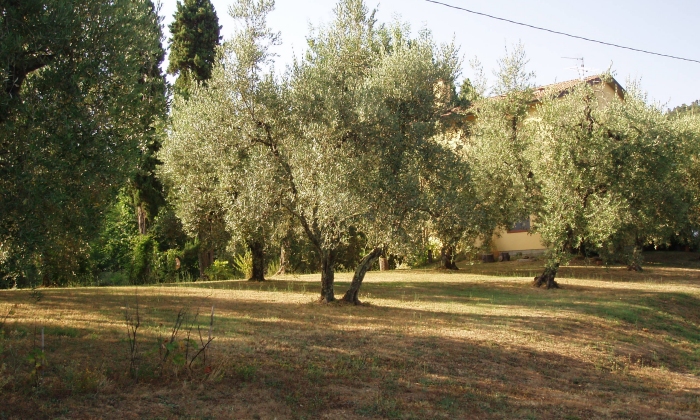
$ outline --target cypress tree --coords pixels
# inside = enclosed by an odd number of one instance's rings
[[[161,122],[167,111],[165,78],[162,73],[160,66],[164,59],[165,52],[159,41],[156,51],[151,60],[144,64],[143,76],[139,82],[141,84],[146,83],[150,86],[149,91],[151,100],[147,101],[146,107],[149,107],[151,112],[143,115],[143,129],[141,133],[140,154],[137,170],[130,182],[138,224],[140,234],[145,235],[148,227],[147,222],[153,220],[159,209],[165,202],[162,185],[155,175],[155,166],[160,163],[155,156],[161,145],[160,138],[161,131],[157,125]],[[146,0],[146,4],[150,10],[147,22],[150,32],[158,35],[159,40],[162,39],[162,31],[161,22],[158,16],[158,10],[151,0]]]
[[[210,0],[185,0],[177,2],[177,9],[174,15],[175,20],[171,24],[169,28],[172,34],[169,59],[168,74],[178,76],[174,88],[176,93],[187,97],[191,83],[195,82],[204,82],[211,77],[213,65],[216,57],[216,48],[221,40],[217,14]]]

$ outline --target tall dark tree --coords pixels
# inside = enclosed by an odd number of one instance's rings
[[[156,157],[156,154],[162,145],[155,132],[146,132],[144,136],[146,141],[141,153],[139,164],[136,173],[131,180],[129,186],[132,193],[134,208],[138,225],[139,233],[143,235],[147,234],[149,226],[160,209],[165,203],[163,187],[160,181],[155,175],[155,168],[160,163]]]
[[[161,67],[165,54],[162,44],[163,37],[161,19],[151,0],[146,0],[150,8],[150,18],[146,23],[149,27],[149,33],[158,34],[159,40],[158,47],[151,60],[144,63],[142,77],[139,83],[148,86],[147,100],[144,104],[145,109],[141,117],[143,127],[141,143],[140,157],[136,173],[131,180],[130,184],[140,235],[147,234],[148,225],[158,213],[160,208],[165,202],[163,187],[160,181],[155,175],[155,168],[159,162],[156,155],[161,146],[160,134],[164,131],[155,125],[160,121],[157,116],[164,116],[167,109],[166,96],[166,83]]]
[[[175,85],[175,93],[187,96],[192,82],[203,82],[211,78],[212,70],[216,56],[216,48],[219,44],[221,38],[217,15],[210,0],[184,0],[184,2],[178,1],[174,20],[169,27],[172,35],[169,60],[168,73],[174,75],[178,75]]]
[[[464,108],[469,108],[474,102],[480,98],[480,95],[475,87],[469,78],[465,78],[462,82],[456,101],[456,105],[462,106]]]
[[[0,78],[4,86],[0,100],[0,276],[7,278],[36,278],[48,283],[60,282],[80,270],[89,250],[87,243],[99,227],[105,209],[120,187],[132,176],[139,157],[139,150],[145,148],[143,133],[146,127],[151,127],[156,115],[164,112],[163,80],[149,73],[163,57],[159,32],[155,30],[153,7],[151,0],[113,0],[109,1],[67,0],[18,0],[0,2]]]

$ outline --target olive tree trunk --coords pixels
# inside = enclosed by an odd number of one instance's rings
[[[214,249],[203,249],[200,244],[200,249],[198,253],[199,271],[200,278],[204,279],[207,277],[206,272],[207,268],[208,268],[213,264],[214,260]]]
[[[275,275],[284,275],[286,274],[286,270],[289,263],[288,262],[286,247],[283,243],[280,250],[279,268]]]
[[[264,244],[262,240],[248,240],[247,244],[252,256],[252,272],[251,276],[247,281],[265,281],[264,274],[265,276],[265,265]]]
[[[321,290],[320,301],[325,303],[329,303],[335,301],[334,290],[334,267],[336,255],[335,256],[335,251],[327,250],[323,250],[321,257],[321,278],[322,286]]]
[[[451,270],[459,270],[454,260],[454,248],[451,246],[443,246],[441,250],[441,268]]]
[[[546,266],[544,272],[540,275],[534,278],[533,285],[537,287],[545,286],[546,289],[559,288],[559,286],[555,279],[559,266],[559,262],[554,264]]]
[[[354,273],[350,288],[347,291],[342,299],[347,302],[356,304],[356,305],[361,303],[358,298],[360,288],[366,273],[370,269],[372,265],[383,253],[383,248],[379,247],[376,247],[368,254],[363,258]]]
[[[642,251],[641,247],[635,246],[628,258],[627,268],[631,271],[635,271],[639,272],[643,271],[642,264],[643,260]]]

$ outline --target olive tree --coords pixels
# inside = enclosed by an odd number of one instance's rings
[[[272,72],[265,73],[266,65],[271,64],[270,46],[276,44],[278,36],[267,29],[264,16],[274,7],[271,1],[243,1],[236,2],[230,9],[230,14],[242,23],[241,28],[221,49],[211,77],[206,86],[200,85],[191,88],[188,100],[177,98],[174,105],[171,132],[160,155],[163,162],[161,174],[173,187],[172,199],[185,226],[193,233],[198,232],[200,220],[216,221],[215,229],[227,231],[235,241],[245,243],[253,257],[253,272],[251,280],[262,281],[265,273],[264,255],[265,241],[274,227],[279,208],[279,197],[284,187],[278,178],[281,163],[274,155],[279,152],[277,145],[282,138],[277,128],[283,127],[284,110],[278,109],[281,103],[281,87]]]
[[[534,195],[534,185],[530,165],[524,153],[529,144],[529,138],[524,129],[524,125],[533,107],[533,85],[534,73],[526,70],[528,60],[522,45],[518,44],[510,50],[506,49],[506,55],[498,61],[498,67],[494,74],[497,80],[491,91],[495,96],[487,98],[477,98],[469,112],[475,117],[474,122],[469,125],[466,135],[462,136],[461,153],[472,168],[475,189],[479,201],[481,228],[480,232],[482,248],[488,249],[494,231],[499,228],[509,228],[516,222],[529,216],[533,210],[531,200]]]
[[[678,166],[681,174],[680,185],[685,187],[685,202],[688,206],[687,219],[680,225],[675,233],[677,239],[687,244],[696,246],[700,245],[700,126],[700,113],[692,112],[682,113],[671,113],[670,117],[677,136],[682,146],[676,156],[681,158]]]
[[[687,221],[692,202],[687,188],[689,173],[679,168],[689,168],[692,153],[688,151],[692,130],[679,130],[679,120],[674,122],[662,113],[660,106],[649,105],[634,84],[627,92],[616,92],[625,99],[606,99],[597,88],[584,81],[565,91],[542,92],[537,99],[533,93],[532,73],[525,71],[527,61],[522,46],[518,46],[499,61],[493,97],[478,100],[472,105],[475,121],[464,140],[463,152],[472,166],[481,205],[488,209],[487,226],[504,228],[525,217],[533,216],[533,232],[539,232],[548,251],[546,269],[535,280],[535,284],[556,287],[555,276],[560,265],[568,261],[573,252],[598,253],[608,262],[621,259],[632,269],[641,270],[641,247],[646,244],[663,242]],[[610,82],[609,76],[602,75],[602,83]]]
[[[359,290],[365,273],[376,259],[390,248],[394,252],[408,252],[421,236],[422,220],[421,213],[426,206],[425,179],[435,177],[435,169],[444,167],[444,157],[454,155],[451,150],[435,140],[435,135],[442,129],[440,118],[452,105],[451,87],[457,74],[459,63],[456,48],[451,45],[436,46],[428,31],[422,31],[416,39],[411,38],[410,29],[397,23],[379,31],[381,42],[376,63],[366,76],[366,80],[360,89],[361,95],[357,105],[363,118],[365,149],[371,151],[363,168],[362,182],[354,185],[354,192],[364,198],[369,205],[366,212],[358,222],[368,241],[370,251],[362,260],[355,271],[350,289],[344,295],[344,300],[357,303]]]
[[[215,162],[218,151],[218,134],[225,135],[228,127],[219,125],[228,109],[210,95],[195,86],[191,91],[193,100],[188,101],[177,95],[173,104],[169,134],[163,141],[158,157],[162,164],[158,169],[158,177],[164,181],[168,195],[168,201],[173,205],[176,215],[181,221],[184,229],[189,236],[195,238],[199,244],[199,263],[200,277],[212,262],[212,252],[200,251],[220,248],[228,242],[228,233],[224,222],[225,210],[219,199]],[[209,130],[212,124],[219,126],[218,130]]]
[[[293,200],[284,204],[295,214],[322,256],[322,301],[333,301],[333,267],[335,253],[343,239],[343,233],[350,225],[358,225],[367,235],[370,251],[359,264],[344,300],[356,302],[363,276],[373,261],[389,247],[397,249],[419,235],[422,213],[451,214],[449,206],[458,211],[475,207],[467,170],[458,172],[454,152],[434,139],[441,129],[440,118],[454,103],[453,88],[459,65],[456,49],[452,45],[436,46],[427,31],[420,32],[416,38],[411,38],[408,28],[399,24],[392,26],[378,26],[361,1],[342,1],[336,7],[336,19],[329,27],[320,28],[310,40],[310,51],[293,69],[290,87],[299,125],[291,141],[303,141],[291,149],[315,158],[308,167],[299,166],[294,178],[297,186]],[[439,188],[428,189],[434,194],[425,193],[429,184],[438,180],[452,180],[448,194],[438,194]]]
[[[607,261],[622,260],[632,269],[641,270],[641,247],[649,242],[667,239],[687,217],[689,204],[685,198],[681,168],[684,157],[682,140],[672,122],[657,106],[650,105],[634,86],[626,92],[624,100],[603,100],[589,84],[582,83],[563,96],[553,93],[538,106],[537,116],[525,122],[530,140],[525,151],[536,183],[535,230],[540,233],[549,253],[544,272],[535,279],[535,284],[556,287],[555,276],[560,265],[566,261],[573,250],[585,247],[601,254]]]
[[[210,177],[225,213],[226,223],[231,234],[267,238],[274,234],[282,211],[301,227],[319,257],[321,267],[321,301],[334,301],[334,270],[340,253],[348,240],[348,232],[359,227],[371,233],[373,250],[357,269],[363,274],[373,258],[402,232],[408,215],[419,206],[422,195],[421,178],[440,147],[429,139],[436,132],[438,120],[448,103],[441,95],[440,84],[453,85],[457,62],[453,48],[437,49],[426,32],[410,41],[406,29],[378,27],[372,14],[360,0],[345,0],[336,5],[334,22],[316,30],[309,38],[309,51],[294,63],[284,78],[275,76],[269,48],[277,42],[277,36],[267,28],[265,17],[274,5],[268,1],[240,1],[231,8],[231,14],[241,22],[240,31],[224,46],[221,57],[207,86],[196,89],[189,101],[201,104],[175,104],[172,140],[186,133],[193,139],[192,146],[204,149],[195,159],[211,168]],[[177,165],[163,153],[167,171],[188,171],[186,165]],[[346,295],[350,301],[357,301],[358,282]],[[188,129],[178,121],[187,121]]]

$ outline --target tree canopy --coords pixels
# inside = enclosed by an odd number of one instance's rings
[[[0,102],[0,262],[3,275],[40,277],[47,282],[53,282],[58,277],[72,273],[87,254],[86,241],[98,228],[103,210],[132,173],[141,148],[145,146],[143,132],[154,129],[156,119],[165,114],[164,80],[156,69],[163,55],[158,17],[150,0],[80,1],[30,1],[4,2],[0,13],[2,78],[5,87]]]
[[[479,62],[472,62],[477,74],[456,87],[462,62],[455,44],[438,45],[427,30],[414,31],[400,20],[384,24],[362,0],[339,0],[331,22],[310,28],[307,50],[281,73],[275,70],[273,49],[281,38],[267,23],[273,0],[237,0],[228,11],[238,23],[234,36],[219,46],[221,28],[210,0],[179,0],[173,24],[168,72],[178,76],[168,119],[168,87],[160,68],[164,57],[160,17],[152,0],[26,0],[0,4],[0,77],[4,85],[0,100],[0,274],[5,279],[23,279],[25,284],[57,284],[87,271],[116,270],[138,283],[173,277],[186,259],[188,273],[205,278],[215,258],[232,261],[246,249],[252,258],[251,280],[265,280],[269,250],[292,246],[305,254],[305,267],[321,269],[321,302],[335,301],[335,269],[355,269],[352,284],[342,299],[357,304],[363,277],[381,255],[412,258],[440,248],[442,269],[457,269],[456,255],[465,250],[491,252],[493,237],[527,217],[547,248],[547,267],[535,284],[556,287],[557,269],[576,253],[641,270],[641,248],[668,243],[696,244],[700,227],[699,103],[664,112],[633,84],[613,95],[602,94],[601,86],[620,86],[607,75],[570,84],[562,91],[535,89],[523,47],[518,45],[499,61],[490,95]],[[127,221],[129,204],[135,212]]]
[[[211,76],[216,57],[216,48],[219,44],[221,27],[215,10],[210,0],[178,0],[174,19],[169,28],[172,35],[170,46],[168,73],[179,76],[175,83],[175,93],[187,95],[192,84],[208,80]]]
[[[176,103],[172,136],[162,154],[168,173],[188,171],[173,157],[178,153],[176,143],[186,133],[203,153],[195,159],[211,168],[210,175],[226,214],[227,224],[231,232],[268,231],[273,214],[286,213],[299,224],[320,257],[322,276],[321,300],[334,301],[333,276],[337,257],[351,228],[359,226],[383,233],[374,235],[374,245],[385,246],[402,230],[401,221],[408,213],[420,211],[421,177],[429,176],[426,166],[442,146],[430,140],[436,132],[440,115],[452,104],[439,86],[453,86],[458,64],[454,47],[436,47],[427,31],[411,40],[407,28],[378,26],[373,15],[361,1],[347,0],[337,4],[334,22],[318,29],[309,39],[310,51],[293,65],[287,78],[279,79],[269,71],[271,57],[267,48],[277,42],[276,34],[266,29],[264,16],[272,7],[271,2],[241,1],[231,8],[234,16],[242,21],[242,29],[225,47],[221,64],[217,65],[208,86],[197,89],[189,101]]]
[[[494,180],[495,190],[485,195],[508,203],[502,222],[531,214],[534,220],[533,231],[539,233],[549,253],[545,273],[535,279],[537,285],[556,286],[554,279],[559,266],[568,261],[574,252],[597,253],[607,262],[622,261],[635,270],[641,270],[641,249],[644,245],[663,242],[677,231],[687,218],[690,204],[681,169],[686,167],[690,155],[685,152],[684,138],[671,120],[657,107],[647,104],[643,95],[632,84],[624,94],[624,100],[606,99],[590,84],[582,82],[564,93],[552,91],[536,102],[527,88],[506,89],[503,96],[487,100],[479,111],[473,153],[478,168]]]
[[[529,124],[532,138],[528,151],[541,201],[535,212],[537,229],[546,245],[551,249],[550,268],[554,273],[558,264],[574,249],[582,247],[599,252],[607,261],[621,259],[632,269],[641,270],[641,247],[650,242],[670,236],[688,210],[683,201],[682,183],[675,165],[684,158],[676,153],[682,148],[672,124],[659,109],[645,104],[634,90],[628,89],[624,101],[613,100],[600,106],[591,86],[583,84],[562,98],[545,100],[538,110],[538,119]]]
[[[683,114],[700,115],[700,99],[692,102],[688,105],[684,104],[676,107],[669,111],[669,114],[674,115],[685,115]]]

